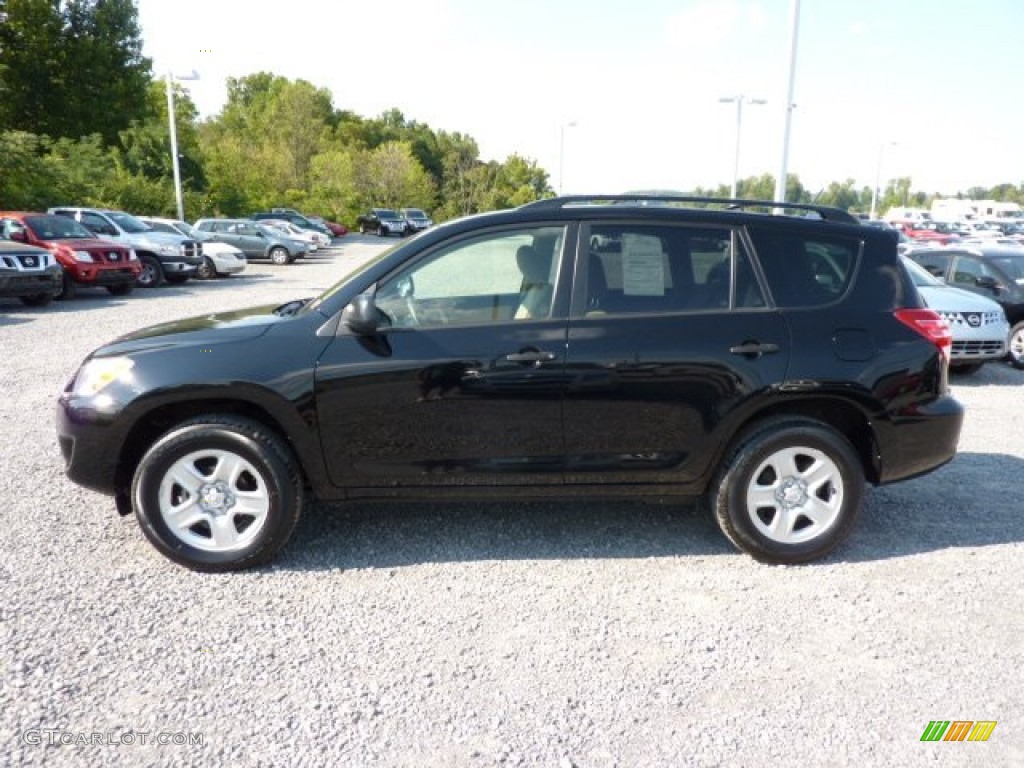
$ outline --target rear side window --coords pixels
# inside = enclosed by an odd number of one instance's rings
[[[846,291],[854,273],[861,244],[859,240],[755,228],[751,228],[751,234],[758,257],[777,307],[805,307],[825,305],[838,300]]]
[[[741,308],[764,307],[765,302],[742,242],[735,231],[727,228],[703,228],[638,224],[594,224],[589,231],[589,248],[585,294],[585,314],[654,314]]]

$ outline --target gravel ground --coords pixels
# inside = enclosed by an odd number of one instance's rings
[[[732,550],[711,521],[686,508],[617,502],[566,504],[386,504],[313,509],[274,566],[254,572],[217,576],[193,574],[164,560],[144,541],[133,518],[118,518],[111,501],[65,481],[53,427],[53,400],[87,351],[122,332],[171,318],[308,295],[381,247],[377,239],[349,236],[335,250],[289,267],[253,264],[242,277],[144,292],[119,300],[91,290],[75,301],[38,310],[0,301],[0,765],[547,766],[976,765],[1024,766],[1024,590],[1019,573],[1024,542],[1020,481],[1024,467],[1023,374],[998,363],[953,385],[969,411],[957,460],[931,476],[870,492],[861,524],[846,545],[822,563],[801,567],[765,567]],[[988,743],[920,743],[929,720],[998,720]],[[183,737],[157,734],[201,734],[202,744],[176,744]]]

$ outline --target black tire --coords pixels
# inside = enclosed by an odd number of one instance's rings
[[[387,237],[389,234],[389,230],[384,225],[380,225],[377,230],[377,235],[380,237]]]
[[[139,254],[139,259],[142,265],[142,271],[136,279],[136,284],[141,287],[146,288],[155,288],[163,284],[164,280],[164,273],[161,265],[159,261],[155,256],[148,254]]]
[[[198,268],[197,277],[204,280],[216,278],[217,274],[215,266],[211,258],[207,256],[204,256],[202,264]]]
[[[360,225],[359,223],[359,232],[364,235],[368,233],[368,229],[366,225],[361,223]]]
[[[820,422],[798,419],[779,419],[761,425],[744,439],[724,464],[709,499],[720,528],[733,544],[762,563],[793,564],[820,558],[832,550],[850,534],[860,513],[865,483],[863,468],[853,448],[840,434]],[[791,467],[795,473],[780,478],[783,467]],[[810,488],[804,483],[814,474]],[[756,506],[759,498],[763,499],[764,506]],[[780,530],[771,532],[772,526],[781,526]],[[812,520],[811,511],[821,521]]]
[[[291,256],[285,248],[280,246],[274,246],[269,253],[269,257],[271,262],[276,265],[285,265],[291,262],[292,260]]]
[[[134,288],[134,285],[130,283],[126,283],[122,284],[107,286],[107,291],[114,296],[125,296],[131,294]]]
[[[50,304],[54,297],[53,294],[45,293],[19,297],[23,304],[30,307],[41,307]]]
[[[77,295],[78,289],[77,283],[73,279],[67,271],[64,271],[62,278],[62,286],[61,293],[55,297],[59,300],[68,300],[73,299]]]
[[[1013,327],[1009,335],[1007,358],[1011,365],[1018,369],[1024,370],[1024,322],[1020,322]]]
[[[304,503],[304,490],[297,464],[281,437],[257,421],[228,415],[213,415],[189,420],[162,436],[145,454],[136,469],[132,486],[132,505],[144,535],[164,556],[190,569],[205,572],[223,572],[253,567],[271,560],[290,538],[300,518]],[[160,505],[179,506],[194,494],[194,502],[186,508],[190,512],[175,533]],[[200,486],[190,491],[170,477],[174,466],[189,468],[186,476]],[[231,508],[240,506],[243,501],[248,508],[265,504],[265,508],[251,516]],[[231,473],[225,462],[230,459],[246,465]],[[234,488],[220,476],[222,472],[231,476]],[[252,494],[240,501],[233,492]],[[214,511],[203,507],[212,502]]]
[[[186,283],[192,275],[176,273],[172,273],[167,275],[166,274],[166,279],[169,284],[179,285]]]
[[[985,363],[971,363],[969,364],[962,364],[952,365],[950,370],[954,374],[958,375],[969,376],[974,374],[981,370]]]

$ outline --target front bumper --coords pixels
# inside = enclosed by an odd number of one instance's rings
[[[160,258],[160,262],[163,269],[166,274],[192,275],[196,273],[201,262],[201,259],[192,259],[186,260],[176,259]]]
[[[74,483],[107,495],[115,495],[117,460],[124,436],[118,434],[113,419],[103,417],[96,412],[76,407],[66,391],[58,401],[56,412],[56,422],[59,446],[64,460],[66,474]]]
[[[87,266],[71,270],[67,270],[75,282],[85,285],[98,286],[114,286],[134,283],[141,271],[141,266],[134,268],[129,267],[107,268],[99,269]]]
[[[58,265],[54,265],[41,272],[27,274],[21,271],[7,270],[0,271],[0,297],[19,297],[46,294],[53,296],[60,295],[62,288],[62,268]]]
[[[218,274],[236,274],[246,270],[247,262],[244,258],[240,258],[226,254],[207,254],[213,263],[215,269]]]

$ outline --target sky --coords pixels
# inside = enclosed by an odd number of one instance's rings
[[[216,116],[226,101],[226,79],[264,71],[331,90],[335,107],[371,118],[393,108],[433,129],[464,133],[476,139],[483,159],[501,161],[513,153],[532,159],[549,172],[552,186],[568,194],[707,187],[732,182],[736,145],[736,105],[719,99],[741,95],[768,103],[743,105],[738,176],[778,174],[781,164],[794,0],[387,0],[299,0],[259,7],[245,0],[137,0],[145,54],[153,59],[155,73],[200,73],[197,81],[184,82],[203,117]],[[976,186],[1024,182],[1024,51],[1024,2],[1017,0],[804,0],[800,4],[788,168],[813,193],[833,181],[856,180],[858,187],[909,175],[915,190],[951,194]]]

